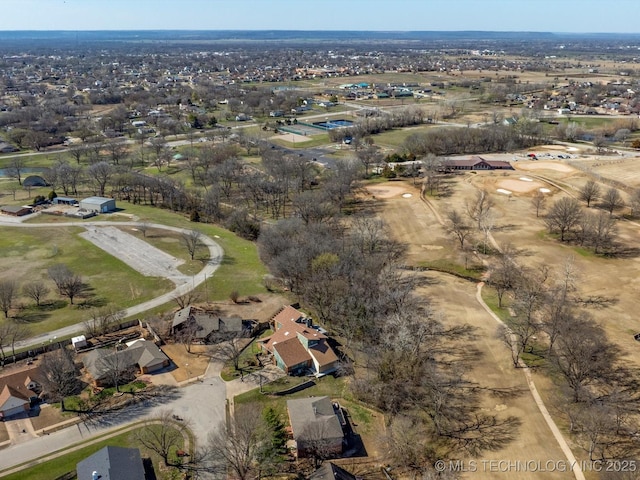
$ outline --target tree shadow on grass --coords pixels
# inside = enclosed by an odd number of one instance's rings
[[[50,318],[50,314],[46,312],[33,310],[23,310],[18,314],[14,316],[14,320],[18,323],[25,324],[29,324],[40,323]]]

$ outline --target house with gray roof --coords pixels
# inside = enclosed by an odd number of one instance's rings
[[[139,449],[113,446],[107,446],[78,463],[76,467],[77,480],[146,480],[143,464]]]
[[[328,396],[293,399],[287,401],[287,410],[294,439],[296,443],[297,457],[302,458],[316,455],[320,450],[323,456],[330,455],[340,455],[342,451],[344,435],[343,429],[338,415],[340,407],[335,407]]]
[[[109,371],[113,368],[118,368],[122,373],[129,372],[136,372],[142,374],[152,373],[165,367],[170,365],[170,358],[154,343],[145,339],[140,339],[131,343],[125,348],[121,350],[101,349],[93,350],[85,355],[83,362],[85,367],[92,377],[96,386],[106,386],[109,382]]]
[[[192,306],[188,306],[175,313],[172,323],[171,330],[174,335],[178,335],[188,329],[191,330],[192,336],[195,342],[204,343],[211,343],[217,337],[240,335],[243,331],[243,320],[240,316],[222,317],[203,311]]]

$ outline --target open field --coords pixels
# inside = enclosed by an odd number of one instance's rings
[[[41,307],[33,306],[33,301],[25,297],[18,300],[27,307],[16,315],[16,320],[28,325],[32,334],[42,333],[84,320],[87,316],[87,308],[112,303],[122,308],[140,303],[169,290],[172,286],[171,282],[163,278],[147,277],[139,273],[120,260],[110,255],[79,235],[84,229],[74,227],[54,228],[14,228],[4,227],[5,234],[0,239],[0,265],[7,278],[13,278],[20,286],[30,281],[41,279],[49,283],[47,269],[55,264],[65,264],[74,272],[80,275],[90,287],[89,295],[75,299],[75,306],[69,306],[67,298],[58,296],[53,284],[49,285],[51,291]]]
[[[73,271],[79,273],[92,288],[93,296],[86,299],[80,298],[75,302],[82,306],[69,306],[67,301],[53,292],[49,294],[48,299],[41,307],[29,306],[32,302],[26,298],[19,301],[28,306],[19,313],[18,321],[28,324],[32,336],[85,320],[88,315],[87,307],[103,305],[110,302],[122,309],[142,302],[171,289],[173,284],[164,278],[146,277],[135,271],[119,260],[78,236],[83,230],[81,220],[78,227],[19,229],[11,229],[13,233],[0,238],[0,250],[3,254],[0,265],[20,283],[41,278],[48,281],[46,269],[55,263],[65,263]],[[214,276],[198,287],[201,299],[207,301],[226,300],[234,290],[242,297],[266,292],[262,280],[267,271],[258,258],[256,244],[240,238],[228,231],[212,225],[198,224],[197,228],[220,244],[225,252],[222,264]],[[143,217],[145,221],[189,228],[194,228],[194,224],[178,214],[157,208],[126,204],[126,216],[120,215],[124,221]],[[174,233],[167,234],[152,229],[147,232],[150,243],[178,258],[188,258],[187,252]],[[193,261],[187,260],[181,267],[181,272],[188,275],[201,270],[204,248]],[[152,315],[174,308],[176,303],[171,302],[149,311],[147,315]],[[113,220],[117,215],[101,215],[93,219]],[[142,232],[126,229],[142,241]],[[57,217],[39,216],[38,220],[56,219]]]

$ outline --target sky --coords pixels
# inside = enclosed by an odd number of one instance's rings
[[[640,24],[637,19],[640,12],[640,0],[330,0],[0,0],[0,30],[138,30],[161,29],[188,30],[363,30],[386,31],[458,31],[462,30],[600,33],[640,33]]]

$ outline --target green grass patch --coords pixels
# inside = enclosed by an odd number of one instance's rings
[[[290,399],[299,398],[305,398],[311,396],[327,396],[334,398],[345,397],[347,386],[347,380],[343,377],[326,376],[315,380],[316,385],[314,386],[293,394],[279,397],[262,394],[258,388],[242,394],[235,397],[234,401],[236,405],[257,403],[265,406],[272,406],[278,411],[286,411],[286,401]],[[294,383],[284,384],[282,379],[278,379],[276,386],[276,391],[286,390],[296,385]],[[269,389],[270,385],[264,385],[262,389]],[[298,380],[293,377],[288,377],[293,382]],[[310,377],[303,377],[302,381],[308,380]]]
[[[418,126],[408,127],[405,128],[389,130],[372,136],[373,137],[375,144],[388,147],[399,148],[403,146],[407,138],[413,134],[425,132],[431,126],[423,125]]]
[[[588,248],[580,246],[574,246],[573,249],[577,254],[583,257],[588,258],[593,258],[599,256],[594,252],[595,251]]]
[[[424,262],[420,262],[419,266],[428,268],[430,269],[447,273],[466,279],[476,281],[480,281],[486,268],[482,264],[474,265],[468,265],[466,269],[465,266],[446,258],[440,258],[430,261]]]
[[[492,287],[485,285],[482,289],[482,298],[487,305],[503,322],[508,323],[511,318],[511,316],[508,310],[508,299],[506,294],[503,296],[502,307],[499,306],[498,296],[496,292]]]

